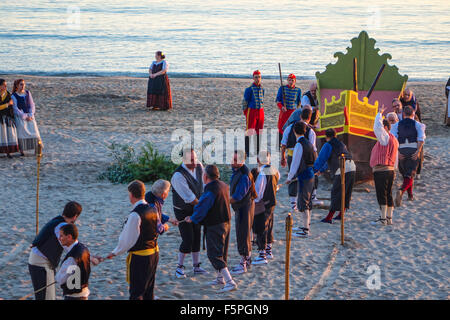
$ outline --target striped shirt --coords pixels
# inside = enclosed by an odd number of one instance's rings
[[[261,86],[256,86],[254,83],[244,91],[243,107],[243,111],[244,110],[248,108],[253,109],[259,109],[263,108],[264,102],[264,88]]]
[[[279,88],[278,93],[276,99],[276,103],[280,103],[284,106],[289,110],[297,109],[298,107],[301,103],[301,89],[296,87],[292,88],[286,85]],[[286,103],[284,102],[284,98],[286,99]]]

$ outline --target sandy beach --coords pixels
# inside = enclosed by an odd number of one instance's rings
[[[116,245],[123,223],[131,210],[125,185],[97,179],[111,161],[106,147],[113,142],[130,144],[139,147],[149,140],[161,152],[169,155],[174,144],[170,139],[173,130],[180,128],[192,130],[195,120],[203,120],[203,128],[235,129],[244,127],[241,103],[244,88],[252,83],[250,79],[199,79],[171,78],[174,110],[168,112],[148,111],[145,106],[147,79],[118,77],[104,78],[70,78],[6,75],[9,91],[15,79],[24,78],[36,104],[36,118],[44,145],[40,179],[40,227],[61,212],[67,201],[74,200],[82,203],[83,211],[77,223],[80,231],[80,241],[88,246],[92,254],[106,256]],[[443,82],[410,82],[409,86],[415,93],[421,107],[423,120],[426,125],[425,161],[420,180],[415,182],[415,202],[404,201],[404,205],[394,211],[394,224],[390,226],[371,225],[379,214],[374,187],[369,186],[368,192],[358,187],[353,194],[351,208],[346,217],[346,246],[342,247],[339,239],[340,225],[319,223],[328,211],[315,208],[312,213],[311,236],[307,239],[294,238],[291,245],[291,299],[450,299],[449,245],[450,205],[448,198],[450,183],[450,127],[443,126],[445,98]],[[237,291],[221,295],[206,284],[214,275],[205,250],[201,252],[202,266],[210,272],[206,275],[194,276],[191,270],[191,257],[186,258],[188,277],[182,280],[175,278],[176,258],[180,241],[178,228],[173,227],[159,238],[160,258],[156,279],[156,295],[161,299],[284,299],[285,218],[290,209],[286,187],[278,192],[278,204],[275,210],[274,259],[265,266],[253,266],[250,272],[234,278],[239,286]],[[36,159],[32,156],[20,157],[16,155],[13,159],[0,156],[0,299],[17,299],[33,291],[27,265],[31,242],[35,234]],[[125,255],[92,268],[89,286],[91,292],[90,299],[128,299],[128,286],[125,280]],[[274,103],[279,81],[262,79],[266,89],[265,128],[276,128],[279,110]],[[366,272],[371,265],[380,268],[381,289],[368,289],[366,282],[370,275]],[[228,260],[230,267],[239,261],[233,220]],[[329,198],[330,185],[321,176],[318,194],[319,198]],[[173,217],[171,193],[164,206],[165,212]],[[300,81],[296,84],[305,92],[308,88],[310,81]],[[287,171],[284,167],[281,171],[284,182]],[[61,298],[61,291],[59,287],[56,294]]]

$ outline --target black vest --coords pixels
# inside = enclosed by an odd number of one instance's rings
[[[311,91],[307,91],[304,95],[305,96],[307,96],[310,102],[311,107],[313,107],[317,106],[316,100],[315,100],[310,92]]]
[[[300,143],[302,147],[302,156],[301,161],[299,167],[297,171],[297,175],[298,175],[304,171],[309,167],[313,166],[316,159],[316,153],[315,153],[313,145],[304,137],[300,137],[297,143]]]
[[[194,179],[192,175],[184,168],[180,165],[175,172],[180,172],[186,180],[189,188],[195,195],[198,200],[202,193],[203,187],[202,176],[203,172],[200,164],[197,164],[195,171],[196,179]],[[174,211],[183,213],[187,216],[192,215],[194,206],[190,204],[184,202],[184,201],[174,188],[172,186],[173,197],[173,201]]]
[[[288,135],[288,139],[286,147],[289,148],[294,148],[297,142],[297,139],[295,135],[294,128],[295,123],[299,121],[297,121],[293,123],[289,133]],[[305,134],[305,136],[308,140],[310,134],[311,128],[308,124],[307,127]]]
[[[249,175],[250,171],[246,165],[241,166],[234,175],[232,181],[231,179],[230,188],[230,196],[233,195],[242,176]],[[252,200],[251,197],[252,193],[250,188],[247,193],[241,200],[236,202],[232,204],[232,206],[235,211],[237,210],[244,205],[249,204],[250,204]]]
[[[81,277],[80,281],[81,287],[77,288],[69,289],[66,283],[62,284],[61,286],[63,290],[63,295],[68,295],[77,293],[81,292],[83,288],[88,287],[88,282],[90,274],[90,253],[87,247],[81,243],[76,244],[66,256],[63,261],[63,262],[70,257],[74,259],[80,271],[80,275]]]
[[[269,208],[275,206],[277,202],[276,201],[276,197],[278,182],[278,178],[277,171],[274,167],[266,165],[267,166],[262,167],[261,172],[263,170],[266,181],[266,187],[263,195],[262,200],[266,208]]]
[[[216,180],[211,182],[205,186],[205,193],[209,191],[214,195],[215,199],[213,205],[208,212],[205,218],[201,222],[202,225],[208,226],[215,225],[229,221],[231,219],[230,204],[229,189],[228,185],[223,182],[219,180]]]
[[[139,237],[135,244],[128,252],[155,248],[157,246],[157,242],[158,234],[157,229],[158,213],[150,211],[150,205],[146,204],[140,204],[132,211],[137,213],[141,219],[140,230]]]
[[[413,142],[417,142],[417,137],[418,133],[416,128],[415,125],[415,120],[409,119],[410,118],[405,118],[398,123],[398,140],[399,144],[402,144],[406,142],[406,139],[408,139],[408,142],[412,143]]]
[[[339,157],[343,154],[344,154],[346,159],[348,160],[352,159],[352,157],[345,144],[337,139],[338,138],[332,138],[328,143],[332,146],[332,151],[330,156],[327,162],[329,168],[331,172],[331,177],[334,178],[335,174],[335,173],[340,167]]]
[[[57,216],[47,223],[41,230],[32,243],[32,247],[37,247],[42,254],[48,259],[53,269],[56,269],[59,263],[61,256],[63,252],[63,248],[60,243],[54,231],[56,227],[61,223],[66,222],[62,216]]]

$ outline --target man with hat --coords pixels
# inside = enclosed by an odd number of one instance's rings
[[[296,76],[293,74],[289,74],[287,81],[287,85],[283,86],[280,86],[276,99],[277,105],[280,110],[278,121],[279,141],[280,143],[283,135],[283,127],[286,122],[292,114],[294,110],[298,108],[301,102],[301,89],[295,86],[296,82]]]
[[[253,82],[251,86],[245,89],[244,93],[243,104],[243,112],[246,118],[246,125],[245,148],[246,155],[249,156],[250,146],[250,136],[256,135],[257,141],[257,148],[256,152],[259,153],[259,138],[260,132],[263,128],[264,124],[264,89],[261,84],[261,72],[257,70],[253,72]]]

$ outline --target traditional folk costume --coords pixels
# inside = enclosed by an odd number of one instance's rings
[[[444,124],[447,124],[445,125],[450,126],[450,77],[446,85],[445,91],[445,95],[447,99],[447,105],[445,115]]]
[[[312,206],[312,194],[314,187],[314,174],[313,167],[316,156],[313,145],[302,134],[296,141],[291,164],[287,179],[291,181],[296,177],[298,182],[297,197],[297,209],[301,212],[303,220],[303,227],[295,228],[297,232],[292,235],[306,237],[310,234],[310,222]]]
[[[207,255],[213,267],[217,273],[216,279],[211,282],[212,285],[225,285],[218,293],[234,290],[237,286],[232,277],[227,267],[227,261],[230,230],[230,224],[231,216],[230,207],[229,188],[227,184],[219,180],[214,180],[205,185],[204,192],[200,198],[198,203],[194,208],[194,212],[191,218],[193,223],[203,225],[206,229],[206,241]]]
[[[312,114],[311,118],[310,123],[314,128],[316,128],[320,117],[319,103],[316,96],[316,98],[314,98],[310,91],[307,91],[303,96],[301,102],[302,108],[306,105],[310,105],[312,108]]]
[[[16,126],[14,120],[14,116],[13,107],[9,105],[11,98],[10,92],[6,91],[2,94],[0,94],[0,154],[5,153],[9,155],[11,153],[19,152],[19,148],[17,134]]]
[[[264,95],[265,91],[261,84],[257,86],[254,82],[250,87],[246,88],[244,92],[243,105],[243,112],[246,118],[246,125],[245,148],[245,152],[248,157],[250,150],[250,137],[256,134],[257,142],[257,148],[256,152],[259,153],[259,138],[260,132],[263,128],[264,124]],[[256,70],[252,75],[261,74],[260,71]]]
[[[394,205],[392,194],[392,188],[395,176],[395,171],[399,143],[392,133],[388,133],[384,128],[382,118],[382,114],[378,113],[375,119],[374,126],[374,132],[378,140],[372,150],[370,160],[370,165],[373,169],[374,180],[378,203],[380,206],[381,213],[380,220],[382,224],[392,224]]]
[[[172,98],[170,84],[169,79],[167,73],[168,67],[168,63],[164,60],[159,61],[161,62],[153,61],[150,67],[151,73],[154,74],[163,70],[167,72],[154,78],[153,79],[149,77],[147,94],[147,107],[156,110],[167,110],[172,109]]]
[[[300,119],[292,122],[289,126],[285,128],[281,142],[282,145],[286,146],[287,150],[287,161],[289,170],[291,169],[294,150],[297,143],[297,139],[294,132],[293,128],[296,122],[300,121]],[[298,188],[297,181],[292,181],[288,186],[288,192],[289,194],[291,207],[293,210],[297,210],[297,190]],[[313,145],[314,152],[317,152],[316,143],[316,135],[313,129],[308,125],[306,130],[305,136],[309,142]],[[315,179],[314,187],[312,195],[312,200],[316,200],[315,199],[317,184]]]
[[[40,135],[34,115],[35,115],[35,105],[31,94],[27,89],[24,94],[22,94],[15,92],[12,96],[15,119],[15,123],[17,128],[18,141],[20,150],[22,151],[33,150],[37,151],[37,146],[40,139]],[[26,118],[31,116],[32,120],[28,121],[27,122]]]
[[[254,199],[252,196],[252,188],[253,180],[250,171],[246,165],[243,165],[239,168],[233,168],[230,184],[230,195],[236,202],[231,205],[235,213],[235,221],[237,248],[241,259],[240,263],[231,270],[231,274],[238,274],[245,273],[250,266],[251,262],[251,235],[253,223],[255,206]]]
[[[203,173],[203,167],[199,162],[192,171],[183,163],[176,169],[174,174],[171,179],[173,198],[173,204],[175,216],[179,222],[183,220],[188,216],[191,216],[194,210],[194,205],[190,204],[196,199],[199,199],[203,192],[203,183],[202,179]],[[201,226],[197,224],[185,223],[180,223],[178,226],[182,241],[179,248],[178,259],[178,265],[175,274],[178,278],[185,278],[184,265],[185,255],[192,254],[193,268],[194,274],[201,274],[206,272],[200,265],[201,230]]]
[[[415,112],[415,114],[417,117],[419,122],[422,122],[421,117],[421,113],[419,105],[415,96],[412,92],[409,100],[407,102],[403,97],[399,99],[402,104],[403,108],[406,106],[411,106]]]
[[[159,248],[157,242],[158,235],[164,233],[164,227],[160,220],[157,212],[153,212],[154,209],[144,200],[140,200],[134,204],[134,207],[127,220],[120,235],[117,247],[111,252],[115,255],[119,255],[128,251],[127,264],[127,281],[129,285],[130,300],[154,300],[154,294],[155,277],[159,258]]]
[[[55,277],[56,280],[63,290],[64,300],[87,300],[90,293],[88,286],[90,271],[90,252],[86,246],[77,240],[68,248],[68,252],[61,265],[61,267]],[[77,287],[75,282],[75,288],[69,288],[67,282],[71,283],[69,278],[72,274],[74,272],[70,270],[76,266],[80,272],[80,278],[79,287]]]
[[[258,195],[255,201],[254,230],[257,236],[258,256],[251,264],[266,264],[268,259],[273,259],[272,249],[273,237],[273,215],[276,204],[276,196],[278,183],[280,175],[277,169],[269,164],[270,165],[263,165],[256,179],[255,185],[255,189]]]
[[[398,161],[399,171],[403,177],[403,185],[397,193],[395,201],[397,206],[401,206],[401,198],[404,192],[407,191],[409,199],[413,201],[413,184],[416,171],[420,161],[420,157],[414,160],[411,156],[418,150],[418,142],[424,142],[426,137],[425,134],[425,125],[415,120],[409,118],[405,118],[397,123],[393,124],[390,131],[397,139],[399,144],[398,151],[404,157]]]
[[[301,102],[301,89],[296,87],[295,88],[295,83],[291,88],[288,84],[279,88],[277,95],[276,100],[277,105],[280,111],[278,121],[279,141],[280,143],[282,138],[283,132],[283,127],[286,122],[294,111],[298,108]],[[290,74],[287,79],[296,79],[295,74]],[[287,111],[284,112],[281,108],[286,107]]]
[[[59,239],[60,233],[60,229],[63,225],[67,224],[63,216],[59,215],[46,224],[32,242],[32,247],[28,262],[28,266],[34,290],[36,291],[55,282],[55,271],[59,263],[62,254],[64,250],[68,253],[68,248],[61,245]],[[35,294],[35,300],[56,300],[55,285],[51,285],[45,289]]]
[[[344,143],[340,141],[335,137],[323,145],[318,157],[314,163],[314,172],[323,172],[329,168],[333,181],[333,185],[331,191],[331,200],[330,209],[327,217],[322,220],[322,222],[332,223],[332,219],[336,211],[341,211],[341,177],[340,162],[339,158],[343,153],[346,159],[345,164],[345,199],[344,210],[348,208],[349,210],[353,186],[355,181],[356,167],[350,153]],[[343,212],[340,212],[338,216],[334,219],[340,219]]]

